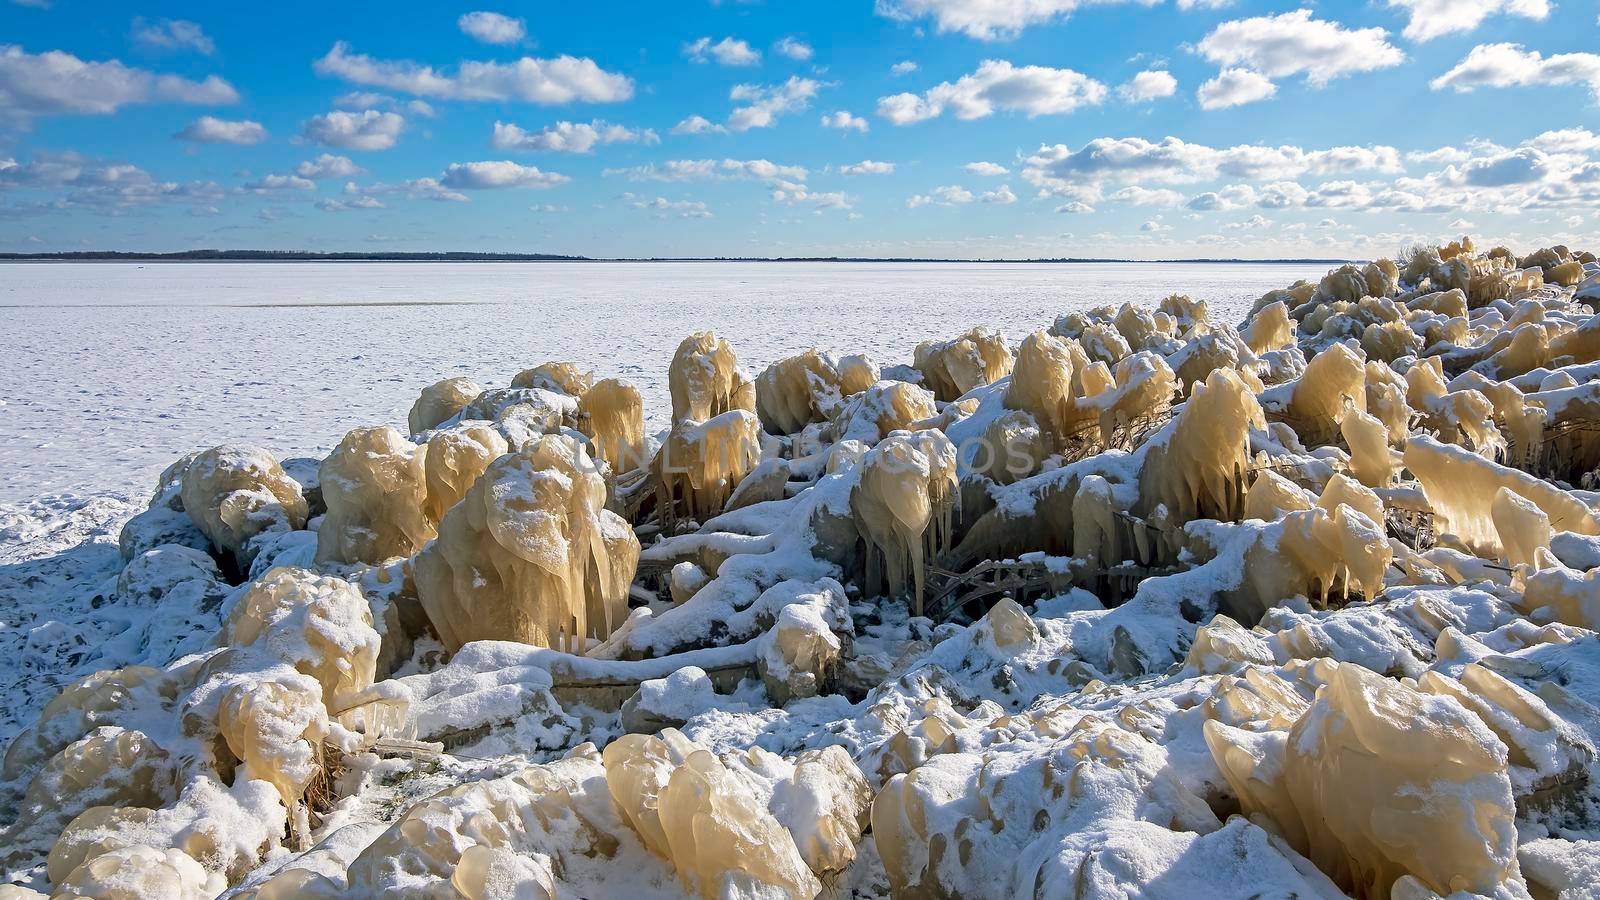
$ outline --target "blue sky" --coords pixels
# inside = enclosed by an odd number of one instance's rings
[[[1590,245],[1600,219],[1600,10],[1594,0],[1391,0],[1316,3],[1190,0],[789,0],[588,4],[284,3],[242,15],[222,4],[0,0],[0,250],[225,247],[346,250],[502,250],[596,255],[1227,256],[1379,255],[1462,231],[1523,247],[1559,241]]]

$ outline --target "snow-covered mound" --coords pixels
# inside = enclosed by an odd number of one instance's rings
[[[18,672],[4,729],[0,839],[10,898],[561,897],[1593,897],[1600,856],[1600,493],[1600,263],[1565,247],[1481,253],[1466,240],[1269,291],[1236,328],[1186,296],[1065,315],[1016,343],[987,326],[919,345],[910,364],[808,350],[751,375],[727,341],[707,331],[685,339],[669,367],[670,427],[652,436],[638,388],[551,361],[492,386],[459,377],[423,388],[407,421],[354,429],[326,459],[277,459],[261,448],[219,445],[174,461],[142,512],[110,500],[59,510],[60,533],[25,533],[27,514],[1,519],[33,552],[0,563],[0,592],[17,602],[19,625],[3,631]]]

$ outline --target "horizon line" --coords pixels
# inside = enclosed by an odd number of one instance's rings
[[[258,250],[250,249],[197,249],[181,251],[125,251],[113,250],[59,251],[32,253],[0,252],[0,262],[92,262],[99,261],[196,262],[579,262],[608,263],[745,262],[930,263],[1008,264],[1117,263],[1311,264],[1339,264],[1362,261],[1350,258],[1328,257],[1279,257],[1257,258],[1233,257],[1144,258],[1106,257],[930,257],[908,256],[682,256],[604,257],[539,253],[460,251],[400,251],[384,252]]]

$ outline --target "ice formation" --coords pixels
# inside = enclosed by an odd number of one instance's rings
[[[705,331],[681,343],[666,374],[673,406],[652,435],[638,389],[567,362],[544,363],[496,384],[454,377],[425,388],[404,424],[353,430],[325,460],[275,460],[263,450],[225,446],[186,455],[162,474],[149,506],[125,524],[102,599],[146,619],[112,642],[78,648],[79,668],[5,751],[0,812],[1,897],[891,897],[1588,897],[1600,869],[1600,286],[1595,258],[1567,247],[1482,252],[1467,240],[1336,270],[1264,295],[1240,324],[1183,295],[1067,313],[1015,344],[987,327],[921,346],[898,366],[811,348],[748,376],[728,343]]]
[[[267,451],[255,448],[224,445],[197,454],[184,465],[181,475],[181,506],[195,525],[218,550],[228,552],[246,563],[255,556],[250,541],[263,533],[304,529],[309,511],[300,487]]]
[[[376,564],[390,558],[411,556],[434,534],[434,526],[424,512],[429,487],[425,474],[426,449],[408,441],[398,430],[388,425],[351,430],[322,464],[318,477],[327,511],[318,530],[317,561]]]
[[[416,555],[415,572],[417,596],[441,642],[453,650],[473,640],[497,639],[578,650],[591,634],[602,639],[625,618],[628,588],[639,551],[638,540],[615,513],[605,508],[606,483],[582,443],[570,437],[551,435],[495,460],[440,523],[438,538]]]

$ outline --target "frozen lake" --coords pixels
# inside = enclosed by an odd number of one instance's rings
[[[1151,305],[1175,291],[1206,299],[1220,320],[1236,323],[1260,293],[1326,272],[1321,264],[419,263],[0,263],[0,503],[62,493],[146,492],[163,466],[186,450],[230,441],[261,445],[281,456],[324,454],[352,427],[379,423],[405,424],[406,412],[424,384],[462,374],[486,386],[505,385],[516,372],[548,360],[569,360],[639,385],[653,428],[666,424],[666,368],[681,338],[709,327],[730,340],[744,365],[754,372],[780,357],[815,345],[836,352],[866,352],[881,364],[908,362],[919,340],[950,337],[975,324],[994,325],[1014,340],[1072,310],[1131,301]]]

